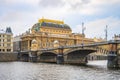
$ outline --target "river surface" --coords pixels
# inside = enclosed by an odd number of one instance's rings
[[[106,65],[107,63],[107,61],[91,61],[86,65],[88,66],[71,65],[61,65],[55,64],[43,63],[39,63],[23,62],[0,62],[0,80],[120,80],[120,70],[111,70],[107,69]]]

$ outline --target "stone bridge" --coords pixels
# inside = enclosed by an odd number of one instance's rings
[[[108,57],[109,61],[113,61],[113,62],[114,63],[110,62],[110,65],[112,65],[116,66],[120,64],[115,65],[117,64],[113,64],[116,62],[116,57],[117,59],[118,62],[120,60],[118,56],[120,55],[120,44],[119,46],[120,41],[109,41],[107,42],[103,42],[91,44],[81,45],[65,46],[61,46],[57,48],[50,48],[42,49],[34,51],[28,51],[20,52],[19,58],[20,56],[20,60],[29,61],[47,62],[52,62],[60,64],[62,63],[77,64],[85,64],[87,63],[87,59],[86,56],[91,53],[93,53],[99,51],[103,53],[104,54],[108,55],[108,54],[112,54],[112,56],[110,55],[110,60]],[[112,57],[115,57],[115,58],[114,61]]]
[[[20,52],[19,56],[20,58],[20,60],[25,61],[35,61],[37,60],[39,62],[50,62],[59,63],[63,63],[78,64],[83,64],[87,63],[86,56],[91,53],[95,52],[98,50],[95,48],[90,48],[92,47],[88,48],[89,47],[84,48],[86,47],[82,48],[83,47],[72,48],[58,47],[60,48],[45,49],[38,50],[34,51],[26,51]]]
[[[52,49],[48,49],[44,50],[46,49],[38,51],[37,52],[37,57],[39,57],[39,61],[42,62],[40,61],[45,62],[50,62],[63,63],[76,64],[80,63],[81,65],[83,63],[84,65],[87,61],[86,60],[86,56],[91,53],[96,52],[96,49],[92,48],[70,48],[61,47],[54,49],[50,50]]]

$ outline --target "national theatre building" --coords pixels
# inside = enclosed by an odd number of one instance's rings
[[[21,45],[21,49],[22,51],[33,50],[38,50],[44,48],[51,48],[60,46],[64,46],[77,45],[84,44],[93,43],[94,41],[94,39],[86,38],[84,34],[76,33],[72,33],[72,31],[69,25],[65,24],[63,21],[55,20],[46,19],[42,18],[43,19],[38,20],[38,23],[34,24],[30,30],[31,31],[26,32],[21,38],[22,40]]]

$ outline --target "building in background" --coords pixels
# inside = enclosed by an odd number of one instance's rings
[[[19,51],[21,50],[21,36],[23,35],[17,35],[19,36],[15,36],[13,39],[13,51],[16,51],[14,52]]]
[[[113,38],[113,40],[120,40],[120,34],[116,35],[116,33]]]
[[[69,25],[65,24],[63,21],[55,20],[45,19],[43,18],[39,20],[38,23],[34,24],[31,29],[32,30],[29,30],[25,33],[22,35],[21,40],[22,38],[21,45],[21,49],[22,51],[29,50],[38,50],[42,48],[51,48],[61,46],[79,45],[82,45],[91,43],[95,42],[94,39],[88,38],[86,38],[84,34],[76,33],[72,33],[72,31]]]
[[[12,52],[13,50],[13,35],[12,31],[10,27],[8,27],[7,26],[6,31],[2,30],[0,30],[0,52]]]

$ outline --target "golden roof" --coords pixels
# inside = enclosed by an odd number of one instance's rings
[[[40,23],[44,22],[51,23],[61,24],[64,24],[64,22],[59,20],[55,20],[47,19],[41,18],[43,19],[39,19],[38,22]]]

